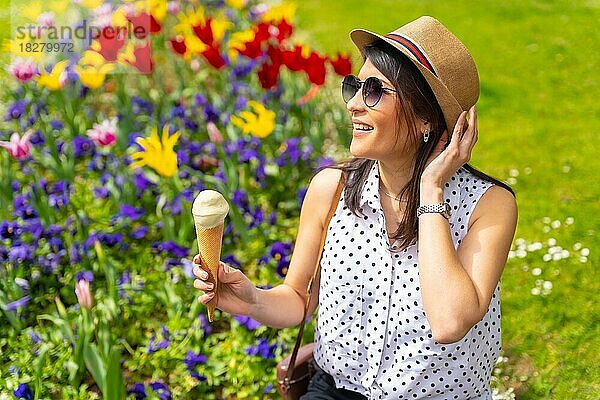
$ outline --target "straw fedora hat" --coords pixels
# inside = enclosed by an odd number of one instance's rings
[[[429,16],[423,16],[384,36],[364,29],[356,29],[350,32],[351,39],[362,53],[365,46],[378,39],[382,39],[407,56],[419,70],[429,84],[444,114],[448,131],[451,135],[462,110],[468,110],[477,102],[479,95],[479,79],[474,60],[464,45],[443,25],[437,20]]]

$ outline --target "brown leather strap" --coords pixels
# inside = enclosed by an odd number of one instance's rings
[[[309,281],[307,287],[307,293],[303,316],[302,320],[300,324],[298,334],[283,383],[283,387],[286,392],[289,388],[295,367],[296,358],[301,344],[305,324],[307,317],[312,291],[312,286],[318,275],[320,270],[320,262],[326,238],[328,227],[331,219],[337,207],[345,182],[345,174],[342,172],[331,206],[323,227],[323,231],[320,244],[318,257],[314,269],[312,276]]]

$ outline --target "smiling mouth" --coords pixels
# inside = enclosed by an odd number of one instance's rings
[[[353,130],[366,132],[371,131],[375,128],[374,127],[364,124],[353,124],[353,128],[355,129]]]

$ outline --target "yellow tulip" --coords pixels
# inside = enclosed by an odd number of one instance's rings
[[[296,4],[292,3],[284,3],[277,6],[271,8],[263,14],[261,18],[263,22],[278,22],[284,19],[288,22],[291,23],[294,17],[296,9]]]
[[[253,110],[255,112],[247,111],[243,111],[239,113],[239,116],[232,116],[231,120],[233,124],[241,128],[244,134],[252,134],[252,135],[260,138],[264,138],[270,135],[274,129],[275,125],[275,113],[256,101],[249,101],[249,105]]]
[[[46,87],[51,90],[55,91],[61,89],[66,79],[66,68],[68,64],[68,60],[62,60],[64,61],[57,62],[52,69],[51,73],[44,73],[39,76],[38,81],[38,85]]]
[[[114,69],[114,64],[106,62],[102,55],[94,51],[86,50],[79,61],[79,65],[75,66],[74,69],[78,74],[82,83],[91,89],[95,89],[101,86],[105,80],[106,74],[110,72]]]
[[[80,66],[78,65],[74,67],[75,70],[79,76],[80,80],[83,84],[91,89],[95,89],[99,87],[105,82],[106,74],[110,72],[114,69],[114,65],[110,63],[107,63],[98,68],[98,67],[87,65],[89,66]]]
[[[172,177],[177,171],[177,155],[173,149],[181,133],[177,132],[169,136],[169,125],[164,125],[162,132],[162,140],[158,137],[157,127],[153,127],[150,138],[137,138],[136,141],[144,150],[132,154],[132,159],[137,160],[128,167],[134,169],[139,167],[148,166],[155,170],[159,174],[165,177]]]
[[[213,19],[211,25],[211,29],[213,33],[213,38],[215,42],[221,42],[224,35],[227,30],[233,27],[233,23],[225,18],[221,17],[222,18]]]
[[[198,5],[196,9],[186,14],[187,13],[180,12],[178,15],[179,23],[174,26],[173,29],[175,33],[183,35],[193,33],[192,27],[195,26],[204,24],[206,19],[204,9]]]

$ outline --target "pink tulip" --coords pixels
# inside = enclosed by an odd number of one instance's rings
[[[87,309],[91,309],[93,303],[93,299],[91,293],[90,286],[90,282],[84,279],[80,279],[75,285],[75,293],[77,297],[80,306]]]
[[[25,83],[30,81],[38,72],[37,66],[35,64],[33,60],[29,58],[25,60],[21,58],[16,58],[14,62],[10,65],[9,65],[7,69],[10,74],[18,80]]]
[[[100,124],[94,124],[92,129],[87,129],[87,134],[94,143],[100,146],[111,146],[115,144],[116,140],[117,123],[117,119],[116,117],[109,120],[105,120]]]
[[[223,142],[223,137],[220,131],[216,125],[212,122],[208,122],[207,124],[207,128],[209,139],[214,143],[218,144]]]
[[[0,141],[0,147],[6,148],[11,156],[19,160],[23,159],[29,156],[31,147],[30,142],[30,138],[33,132],[30,128],[21,138],[16,132],[12,134],[9,141]]]

